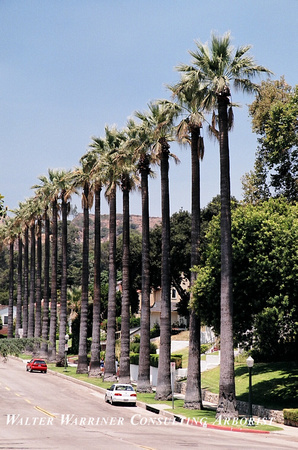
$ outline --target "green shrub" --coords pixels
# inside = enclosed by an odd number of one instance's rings
[[[153,327],[150,331],[150,338],[152,338],[160,336],[160,325],[157,323],[155,323]]]
[[[140,325],[140,319],[141,318],[132,316],[131,318],[130,316],[130,328],[132,328],[139,327]]]
[[[158,365],[159,355],[157,354],[153,354],[151,355],[150,353],[150,366],[154,367],[158,367]]]
[[[284,409],[283,412],[285,422],[288,421],[292,422],[296,422],[298,426],[298,409]]]
[[[211,348],[210,344],[202,344],[200,348],[201,350],[201,354],[207,353],[205,352],[207,351]]]

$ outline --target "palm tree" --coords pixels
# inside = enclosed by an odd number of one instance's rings
[[[100,227],[101,221],[100,217],[101,213],[101,191],[102,187],[100,161],[99,160],[99,156],[96,151],[91,149],[81,159],[82,165],[87,165],[90,169],[90,176],[92,183],[94,194],[94,275],[94,294],[93,303],[92,326],[91,360],[90,365],[89,376],[94,377],[99,376],[101,372],[100,367],[100,319],[101,303],[100,272],[101,250],[101,238]]]
[[[123,196],[123,242],[122,265],[122,294],[121,317],[121,343],[119,381],[122,383],[130,383],[130,283],[130,229],[129,196],[131,191],[135,186],[138,180],[137,175],[136,160],[137,156],[134,151],[127,143],[131,136],[130,129],[127,129],[127,134],[126,139],[119,148],[115,156],[115,162],[119,168],[120,174],[121,188]]]
[[[8,218],[6,221],[4,231],[4,242],[9,245],[9,292],[8,315],[8,331],[7,338],[13,338],[13,314],[14,292],[14,245],[17,235],[14,219]]]
[[[35,265],[36,261],[36,241],[35,228],[36,210],[33,197],[27,201],[27,212],[29,220],[30,249],[30,274],[29,295],[28,328],[28,338],[33,338],[34,336],[35,297],[35,287],[36,269]]]
[[[166,105],[162,102],[159,103],[151,103],[149,106],[149,112],[142,117],[143,122],[147,122],[148,128],[152,130],[153,146],[160,160],[161,186],[162,218],[162,250],[161,299],[160,338],[160,347],[158,373],[156,392],[156,399],[161,400],[168,399],[172,397],[171,384],[170,364],[171,354],[171,309],[170,290],[171,286],[170,269],[170,216],[169,193],[169,166],[170,146],[168,142],[174,139],[173,132],[173,122],[181,110],[176,104]]]
[[[149,198],[148,177],[154,175],[149,165],[155,162],[154,155],[150,150],[152,144],[151,131],[147,126],[146,115],[137,111],[135,116],[142,120],[141,124],[137,124],[132,120],[128,121],[128,126],[130,137],[127,143],[134,151],[138,157],[138,170],[140,174],[141,180],[142,212],[142,284],[141,291],[142,295],[141,304],[140,340],[139,367],[137,385],[138,392],[151,392],[152,388],[150,384],[150,265],[149,242]]]
[[[44,224],[44,234],[45,238],[44,247],[44,278],[43,301],[42,326],[42,336],[41,351],[45,358],[48,354],[49,325],[49,309],[50,287],[50,275],[49,271],[50,265],[50,229],[49,206],[52,200],[53,182],[52,184],[53,176],[53,172],[49,169],[49,177],[43,176],[38,177],[41,183],[42,184],[33,186],[33,189],[36,189],[35,193],[42,203],[42,206],[44,210],[43,214]],[[55,267],[52,272],[55,273]]]
[[[230,195],[230,178],[228,133],[232,115],[230,99],[230,84],[233,83],[235,88],[247,92],[254,92],[259,88],[251,80],[260,73],[270,73],[268,69],[256,64],[251,56],[246,55],[251,46],[243,46],[233,50],[230,41],[230,34],[226,33],[223,37],[212,36],[211,48],[198,42],[196,51],[190,53],[193,59],[192,65],[179,65],[178,70],[182,72],[182,79],[186,86],[197,85],[200,97],[202,98],[201,107],[207,110],[217,109],[219,129],[218,136],[220,151],[220,179],[221,201],[221,341],[221,366],[219,388],[219,402],[216,414],[225,417],[237,416],[235,389],[234,366],[233,333],[232,266]]]
[[[27,339],[28,331],[28,310],[29,288],[29,280],[28,276],[29,262],[29,227],[28,220],[26,212],[26,203],[19,203],[19,208],[16,212],[16,219],[20,226],[23,234],[23,283],[24,287],[23,291],[22,320],[21,320],[23,328],[23,337]],[[18,281],[21,283],[21,280]]]
[[[63,175],[64,172],[48,169],[49,198],[51,205],[51,234],[52,232],[51,241],[51,286],[50,290],[51,294],[50,323],[49,336],[48,357],[50,361],[56,361],[56,339],[57,317],[57,268],[58,246],[58,201],[60,190],[59,180]]]
[[[23,240],[21,232],[21,230],[19,230],[18,235],[18,259],[17,280],[17,305],[16,326],[16,331],[15,333],[16,337],[20,337],[19,335],[19,331],[22,327],[22,284],[23,286],[22,280],[23,272],[22,274],[23,266]]]
[[[36,286],[35,319],[35,326],[34,335],[37,339],[41,337],[41,284],[42,278],[41,280],[42,274],[42,245],[41,241],[42,227],[42,221],[41,217],[42,211],[39,209],[36,226],[36,245],[37,243],[36,254],[37,258],[36,265]],[[40,203],[37,207],[40,208]]]
[[[17,306],[16,325],[16,329],[15,336],[20,338],[19,331],[22,327],[22,299],[23,277],[23,246],[22,223],[20,208],[18,210],[14,211],[16,215],[15,219],[15,223],[18,228],[18,258],[17,281]]]
[[[103,176],[103,181],[107,186],[105,195],[109,203],[110,214],[109,217],[109,279],[108,302],[107,344],[106,348],[105,367],[104,379],[115,379],[116,371],[115,351],[116,311],[116,191],[119,178],[116,166],[114,162],[113,155],[118,149],[125,136],[115,128],[110,129],[107,125],[105,128],[105,138],[94,138],[91,147],[99,153],[100,157],[100,165]]]
[[[192,219],[191,226],[191,267],[193,268],[199,265],[200,227],[200,160],[203,159],[204,151],[204,146],[203,139],[200,134],[203,118],[200,108],[201,98],[197,95],[198,91],[197,84],[192,86],[186,85],[182,81],[173,86],[169,86],[170,89],[182,108],[182,113],[187,116],[182,119],[177,129],[177,136],[179,142],[190,144],[191,150],[191,178],[192,182],[191,193],[191,215]],[[197,272],[193,270],[190,273],[190,308],[189,331],[189,347],[188,370],[187,384],[185,396],[184,407],[191,409],[202,409],[201,380],[200,355],[200,333],[201,323],[198,308],[194,308],[193,301],[193,293],[192,289],[195,283],[197,276]]]
[[[67,217],[69,210],[69,200],[71,196],[75,191],[75,189],[70,180],[70,171],[61,171],[55,174],[55,184],[59,187],[60,193],[62,222],[62,234],[61,238],[62,256],[62,271],[61,282],[60,305],[59,339],[58,360],[58,364],[65,364],[65,345],[66,341],[65,339],[67,328]]]
[[[77,369],[77,373],[88,373],[87,344],[87,328],[89,281],[89,210],[91,209],[93,202],[93,192],[90,177],[90,172],[92,168],[84,158],[82,161],[82,167],[75,170],[71,176],[71,182],[75,188],[82,187],[82,202],[84,222],[83,229],[83,251],[82,274],[82,293],[81,306],[80,325],[79,348],[78,362]]]

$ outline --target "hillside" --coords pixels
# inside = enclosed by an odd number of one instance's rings
[[[101,215],[101,234],[102,242],[108,241],[109,227],[109,215]],[[139,215],[130,215],[130,225],[131,229],[141,234],[142,230],[142,217]],[[80,213],[72,220],[72,224],[79,229],[80,236],[82,237],[83,221],[83,215],[84,214]],[[117,231],[117,235],[120,235],[122,232],[122,214],[117,214],[116,223]],[[151,217],[149,224],[150,228],[154,228],[157,225],[161,225],[161,218],[157,217]],[[94,214],[90,214],[90,239],[92,239],[94,231],[93,232],[94,224]]]

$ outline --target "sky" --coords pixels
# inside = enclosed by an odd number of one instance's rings
[[[4,197],[5,204],[11,209],[17,208],[19,203],[35,194],[31,187],[38,183],[39,175],[47,175],[49,169],[72,169],[79,164],[79,159],[87,151],[93,136],[104,136],[105,125],[123,128],[136,111],[146,111],[149,101],[171,97],[166,85],[179,81],[178,64],[191,62],[190,50],[196,50],[195,41],[210,42],[211,32],[221,35],[230,30],[233,46],[252,45],[250,52],[258,63],[275,72],[271,79],[278,79],[283,75],[290,86],[297,85],[298,63],[298,0],[176,0],[53,0],[49,1],[31,0],[0,0],[0,141],[1,149],[0,172],[0,192]],[[243,106],[234,110],[235,124],[230,136],[231,193],[240,201],[242,196],[241,176],[253,169],[258,137],[253,133],[247,105],[255,99],[232,91],[232,100]],[[170,150],[180,158],[180,164],[170,163],[170,213],[190,209],[191,182],[189,149],[172,142]],[[203,130],[205,142],[205,155],[201,165],[201,207],[206,206],[219,192],[219,145],[208,138],[207,131]],[[155,168],[156,178],[150,181],[150,216],[161,217],[159,168]],[[131,196],[130,214],[141,214],[141,197],[139,192]],[[121,195],[119,191],[116,211],[122,213]],[[108,203],[102,198],[102,214],[108,213]],[[81,211],[79,197],[75,196],[72,202]]]

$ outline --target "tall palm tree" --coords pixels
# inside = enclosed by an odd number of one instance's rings
[[[103,183],[107,185],[105,195],[109,203],[109,208],[110,212],[109,219],[109,278],[108,301],[107,345],[106,348],[104,379],[115,379],[116,373],[115,347],[116,341],[115,337],[116,325],[116,195],[117,185],[119,181],[119,177],[113,156],[118,149],[125,136],[115,128],[110,128],[106,125],[104,138],[94,138],[91,147],[99,153],[100,157],[100,164],[103,176]]]
[[[177,128],[178,142],[190,144],[191,152],[191,216],[192,220],[191,225],[191,267],[199,266],[200,224],[200,160],[203,159],[204,151],[204,146],[203,139],[200,132],[202,125],[203,118],[200,108],[201,99],[198,94],[198,85],[185,85],[182,80],[181,82],[169,87],[182,109],[181,112],[184,116],[179,124]],[[201,380],[200,355],[200,331],[201,325],[199,311],[193,304],[193,293],[192,289],[195,283],[197,276],[197,272],[193,270],[190,273],[190,308],[189,331],[189,347],[188,370],[187,384],[185,396],[184,407],[191,409],[202,409]]]
[[[142,213],[142,267],[141,308],[140,335],[140,343],[139,366],[137,385],[138,392],[151,392],[152,388],[150,382],[150,275],[149,232],[149,194],[148,181],[149,175],[154,175],[149,165],[156,162],[154,158],[154,153],[150,151],[152,144],[152,130],[148,129],[146,115],[140,112],[136,112],[136,117],[141,118],[141,123],[137,124],[132,120],[128,121],[129,139],[126,144],[134,150],[138,158],[138,169],[141,179]]]
[[[34,203],[34,199],[30,198],[27,203],[27,211],[29,222],[30,249],[30,273],[29,296],[28,321],[28,338],[34,338],[34,327],[35,319],[34,321],[35,313],[35,292],[36,270],[36,237],[35,233],[36,211],[36,206]]]
[[[42,293],[41,289],[42,289],[41,285],[42,277],[42,244],[41,240],[42,230],[42,220],[41,216],[42,212],[39,208],[36,225],[36,245],[37,243],[36,252],[37,259],[36,262],[36,291],[35,314],[35,326],[34,335],[37,339],[41,337],[41,297]],[[40,208],[40,203],[37,207]]]
[[[23,328],[22,327],[22,290],[23,282],[22,284],[23,275],[22,270],[23,272],[23,240],[21,231],[19,228],[18,235],[18,258],[17,281],[17,304],[16,327],[15,337],[20,337],[19,333],[19,329]]]
[[[161,264],[162,268],[161,279],[161,307],[160,330],[160,345],[158,373],[156,392],[156,399],[162,400],[171,398],[172,394],[171,387],[170,358],[171,360],[171,307],[170,290],[171,286],[170,269],[170,215],[169,192],[169,166],[170,146],[168,142],[174,139],[173,126],[174,120],[180,112],[180,108],[176,104],[166,105],[162,102],[157,103],[151,103],[149,106],[149,112],[142,118],[143,122],[147,122],[148,128],[152,130],[153,146],[160,160],[161,186],[162,220],[162,260]]]
[[[122,383],[130,383],[130,287],[131,283],[130,276],[130,224],[129,201],[130,192],[136,185],[138,181],[136,164],[137,156],[133,149],[126,143],[130,138],[131,130],[127,128],[126,137],[115,156],[115,162],[119,168],[120,176],[120,183],[123,196],[123,241],[122,264],[122,294],[121,317],[121,343],[119,381]]]
[[[57,270],[58,248],[58,208],[59,210],[58,200],[60,193],[60,186],[59,181],[64,173],[63,171],[48,169],[48,178],[41,181],[46,185],[48,185],[49,191],[49,198],[51,206],[51,234],[52,232],[51,241],[51,275],[50,290],[51,294],[50,299],[51,299],[50,316],[49,338],[48,357],[50,361],[56,361],[56,340],[57,318]]]
[[[9,245],[9,292],[8,315],[8,331],[7,338],[13,338],[13,315],[14,293],[14,244],[17,237],[17,232],[15,226],[15,222],[13,218],[8,218],[5,223],[4,232],[4,242]]]
[[[71,181],[76,188],[82,187],[82,204],[84,221],[83,228],[83,251],[82,274],[82,289],[81,308],[80,323],[79,346],[79,353],[78,358],[77,373],[88,373],[87,344],[87,325],[89,290],[89,211],[93,204],[93,193],[90,172],[92,168],[85,159],[81,159],[82,167],[75,169],[71,177]]]
[[[23,328],[23,337],[27,339],[28,331],[28,311],[29,289],[29,272],[28,274],[29,266],[29,226],[26,208],[26,203],[19,203],[19,207],[16,213],[16,220],[21,228],[23,236],[23,286],[24,286],[22,298],[22,320],[21,320]],[[19,279],[18,287],[21,281]],[[18,289],[22,290],[21,287]]]
[[[208,110],[217,109],[219,129],[218,134],[220,153],[220,179],[221,201],[221,341],[221,357],[219,391],[219,402],[216,414],[225,417],[232,417],[238,414],[236,406],[234,368],[233,331],[232,265],[231,224],[230,199],[230,178],[228,133],[232,115],[230,98],[231,94],[230,88],[231,82],[236,89],[240,89],[244,92],[255,92],[259,87],[251,81],[254,77],[262,73],[271,73],[268,69],[256,64],[253,58],[247,54],[251,46],[243,46],[234,50],[231,45],[230,34],[227,33],[221,37],[213,35],[210,48],[196,41],[197,48],[195,52],[189,52],[193,59],[191,65],[181,65],[177,68],[182,74],[182,79],[186,86],[197,85],[200,97],[203,98],[201,104],[202,108]]]
[[[15,223],[18,228],[18,258],[17,281],[17,306],[16,325],[16,329],[15,336],[20,338],[19,331],[22,327],[22,304],[23,282],[23,246],[24,248],[23,241],[22,225],[21,212],[21,203],[20,206],[15,212],[16,216],[15,217]]]
[[[95,149],[90,149],[81,159],[81,163],[88,166],[90,171],[90,178],[92,181],[92,188],[94,192],[94,271],[94,292],[93,303],[92,326],[91,360],[90,365],[89,376],[94,377],[99,376],[101,372],[100,367],[100,319],[101,303],[100,272],[101,250],[101,235],[100,231],[101,223],[101,202],[102,178],[99,156]]]
[[[42,335],[41,352],[45,357],[48,356],[49,323],[49,310],[50,288],[50,270],[49,272],[50,264],[50,229],[49,206],[51,203],[53,187],[52,179],[54,174],[49,169],[49,177],[43,175],[39,177],[41,184],[33,186],[33,189],[36,189],[35,193],[42,203],[43,210],[44,230],[44,277],[43,300],[42,327]]]
[[[69,210],[69,201],[72,195],[76,190],[71,182],[70,171],[59,171],[55,177],[55,182],[60,191],[61,209],[62,222],[61,226],[62,230],[61,234],[62,260],[61,292],[60,293],[60,312],[59,335],[58,364],[65,364],[65,351],[67,324],[67,218]]]

